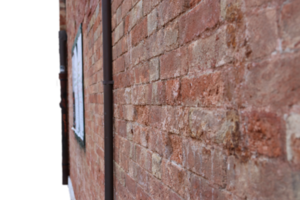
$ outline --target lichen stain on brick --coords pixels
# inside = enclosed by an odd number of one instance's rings
[[[234,151],[238,146],[240,138],[239,121],[239,117],[236,111],[228,111],[226,114],[226,118],[223,123],[218,132],[217,133],[216,140],[218,143],[222,143],[225,149],[227,149],[230,151]]]
[[[236,30],[234,26],[232,25],[228,25],[226,31],[227,41],[227,45],[228,47],[232,47],[234,49],[236,46]]]
[[[241,25],[243,19],[243,15],[240,8],[237,4],[231,4],[227,5],[225,20],[226,19],[228,22],[233,23],[237,23],[237,25]]]

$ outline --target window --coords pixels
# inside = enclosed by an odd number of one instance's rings
[[[83,71],[83,63],[82,32],[82,28],[80,24],[80,26],[74,42],[72,50],[72,73],[73,95],[73,124],[74,124],[73,128],[72,128],[80,143],[84,145],[85,134],[85,130],[84,105],[84,92]]]

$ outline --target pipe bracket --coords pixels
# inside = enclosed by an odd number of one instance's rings
[[[113,85],[114,83],[114,81],[103,81],[103,85]]]

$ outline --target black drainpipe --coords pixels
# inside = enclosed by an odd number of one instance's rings
[[[103,69],[104,101],[104,133],[105,137],[104,141],[105,167],[105,200],[113,200],[114,195],[113,182],[113,91],[112,68],[112,48],[111,25],[111,0],[102,0],[102,8],[103,40]]]

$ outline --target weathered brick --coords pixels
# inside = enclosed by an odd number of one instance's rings
[[[216,73],[211,73],[202,75],[197,77],[186,77],[182,79],[181,84],[181,98],[183,105],[196,106],[216,106],[221,105],[221,104],[224,100],[225,87],[224,82],[222,79],[221,74],[220,72],[214,72]]]
[[[160,154],[153,153],[152,156],[152,173],[156,178],[161,179],[161,168],[162,158],[158,155]]]
[[[191,12],[189,12],[182,17],[179,22],[179,31],[180,43],[186,43],[192,40],[206,30],[206,29],[211,28],[215,26],[219,19],[220,13],[220,6],[218,1],[212,0],[203,0],[200,4],[195,7]]]
[[[123,0],[114,0],[112,3],[112,13],[115,13],[118,7],[121,5],[122,1]]]
[[[146,17],[140,21],[132,30],[131,35],[132,33],[131,37],[132,39],[132,45],[136,46],[137,44],[147,36],[147,17]]]
[[[208,199],[213,199],[222,200],[226,198],[222,198],[219,190],[209,186],[209,183],[204,179],[196,175],[192,174],[191,178],[191,182],[192,188],[190,188],[190,195],[191,199],[195,200]]]
[[[132,195],[136,195],[136,189],[137,185],[136,183],[130,176],[126,175],[126,187],[128,190]]]
[[[152,5],[152,0],[147,0],[149,1],[143,1],[143,15],[147,16],[146,15],[152,10],[152,6],[151,3]]]
[[[141,145],[145,147],[148,147],[149,130],[149,127],[142,126],[136,123],[134,123],[133,126],[133,141],[136,143]]]
[[[143,0],[140,0],[132,9],[130,12],[129,26],[129,30],[131,30],[136,24],[143,16],[143,11],[142,6],[143,8],[142,4],[143,6]]]
[[[128,140],[132,140],[133,138],[133,126],[131,122],[127,122],[126,129],[127,138]],[[129,150],[132,151],[132,149]]]
[[[246,7],[252,8],[250,7],[255,8],[261,6],[269,5],[270,6],[276,6],[280,5],[285,1],[283,0],[254,0],[250,1],[246,1],[245,3]]]
[[[159,81],[157,82],[155,82],[151,84],[151,103],[156,105],[160,105],[165,104],[166,100],[166,93],[165,82]]]
[[[137,188],[136,197],[137,200],[151,200],[151,198],[142,188],[138,186]]]
[[[145,148],[141,146],[136,145],[136,160],[139,165],[143,168],[145,169],[151,173],[152,171],[152,153]]]
[[[221,66],[232,61],[233,61],[233,54],[232,49],[228,47],[226,33],[226,27],[224,27],[220,29],[219,28],[218,32],[207,38],[203,39],[202,38],[194,42],[189,45],[189,56],[190,72],[199,72],[204,70],[202,69],[207,69]]]
[[[168,186],[180,195],[183,196],[184,196],[185,192],[186,182],[185,184],[186,178],[186,172],[184,169],[177,166],[163,159],[162,164],[162,182]]]
[[[165,50],[168,51],[169,51],[178,47],[179,45],[178,41],[179,27],[177,22],[173,22],[175,23],[170,23],[165,29],[164,39],[165,45]]]
[[[121,56],[123,57],[119,57],[116,61],[113,62],[113,73],[116,74],[125,70],[125,63],[124,56]]]
[[[147,171],[141,167],[139,165],[137,168],[137,182],[138,184],[141,188],[142,189],[147,192],[148,192],[148,179],[149,175]]]
[[[115,123],[115,129],[116,133],[123,137],[126,137],[127,133],[126,135],[126,121],[120,120],[116,120]]]
[[[157,56],[163,53],[164,49],[164,30],[162,29],[157,32],[156,32],[149,37],[147,41],[147,50],[150,58]]]
[[[293,48],[298,46],[300,41],[300,15],[299,13],[300,5],[298,1],[293,1],[289,3],[284,5],[281,11],[281,24],[283,35],[283,46],[285,47],[289,47]]]
[[[231,157],[231,161],[228,164],[227,170],[228,174],[229,182],[232,187],[227,189],[230,191],[240,197],[245,199],[245,197],[253,199],[257,198],[268,199],[294,199],[294,192],[291,186],[292,182],[291,171],[288,165],[279,161],[269,161],[265,160],[261,161],[257,160],[250,160],[246,163],[241,163],[236,159]],[[297,184],[295,181],[295,186]],[[286,187],[281,187],[284,185]]]
[[[116,23],[119,24],[122,20],[122,7],[121,6],[117,9],[116,14]]]
[[[163,185],[161,181],[155,178],[150,176],[149,179],[149,192],[154,199],[169,199],[169,188],[167,186]]]
[[[136,181],[138,174],[138,164],[137,164],[134,162],[130,160],[129,163],[129,171],[128,173],[130,177],[131,177]]]
[[[298,142],[300,137],[300,115],[295,113],[292,113],[286,120],[286,146],[287,158],[290,162],[292,161],[297,164],[299,164],[300,162],[300,155]]]
[[[283,154],[283,124],[282,119],[275,114],[271,112],[261,111],[251,110],[253,111],[246,111],[242,113],[242,117],[244,122],[243,129],[243,133],[242,137],[244,142],[245,147],[254,152],[271,157],[277,157]]]
[[[134,76],[135,80],[135,84],[137,84],[146,83],[150,81],[149,66],[149,62],[145,62],[143,63],[142,63],[136,66],[134,70],[135,78]]]
[[[143,105],[147,104],[149,97],[148,99],[149,95],[149,85],[138,85],[133,87],[132,88],[131,94],[132,104],[135,105]]]
[[[124,0],[121,7],[122,9],[122,18],[124,18],[128,13],[132,7],[132,0]]]
[[[276,20],[276,9],[269,9],[259,13],[256,15],[251,15],[248,19],[248,26],[249,46],[250,48],[249,53],[251,58],[255,58],[262,57],[269,55],[274,51],[276,50],[277,42],[277,38],[278,34]]]
[[[123,115],[125,120],[133,121],[132,120],[134,119],[134,114],[135,110],[133,105],[127,105],[123,106]]]
[[[163,0],[159,5],[158,9],[159,19],[159,25],[162,26],[168,22],[169,21],[176,17],[187,9],[188,5],[188,4],[187,0]]]
[[[224,110],[220,110],[210,111],[202,109],[190,109],[189,118],[189,122],[191,133],[191,137],[198,139],[204,140],[208,143],[213,142],[221,145],[225,148],[229,150],[233,150],[237,148],[240,139],[239,124],[239,117],[236,111],[229,111],[225,112]]]
[[[227,158],[225,154],[222,150],[216,149],[213,152],[212,164],[211,169],[212,167],[212,181],[216,184],[222,187],[223,189],[226,185],[226,174],[227,162],[226,164]]]
[[[296,103],[300,97],[300,83],[298,79],[300,72],[300,68],[297,66],[300,61],[300,55],[290,55],[282,58],[275,56],[272,60],[268,60],[258,63],[253,63],[247,66],[248,69],[245,73],[245,82],[241,85],[240,96],[240,104],[244,105],[261,106],[270,106],[274,107],[278,109],[285,105],[292,105]],[[276,72],[276,76],[270,75]]]
[[[160,77],[160,67],[159,58],[154,58],[150,60],[149,66],[150,70],[149,68],[150,74],[150,81],[155,81],[159,79]]]
[[[159,129],[161,128],[163,124],[166,119],[166,110],[160,106],[152,106],[150,109],[150,111],[149,122],[152,127],[159,128]]]
[[[172,152],[172,148],[170,140],[167,133],[162,131],[158,129],[152,128],[149,133],[149,149],[152,151],[157,153],[165,158],[169,158]]]
[[[182,164],[182,141],[181,137],[180,137],[176,135],[169,135],[170,140],[172,148],[172,153],[170,159],[174,161],[179,164]]]
[[[130,104],[131,102],[131,89],[129,88],[123,89],[125,88],[121,88],[121,89],[114,90],[114,103],[117,104]]]
[[[184,48],[177,49],[169,53],[164,54],[160,59],[160,77],[161,79],[165,79],[172,78],[184,75],[186,75],[188,70],[187,50],[187,49],[183,47]]]
[[[178,105],[180,102],[180,80],[178,79],[174,79],[166,81],[166,103],[170,105]]]
[[[200,2],[202,1],[200,0],[190,0],[189,2],[189,6],[192,7],[193,7],[199,3]]]
[[[139,123],[139,124],[148,125],[149,121],[149,106],[135,106],[134,117],[135,121]]]
[[[155,31],[157,27],[157,23],[158,19],[157,21],[158,17],[157,10],[155,7],[151,13],[147,15],[147,30],[148,36],[152,34],[153,32],[154,31]]]
[[[131,62],[133,65],[137,65],[138,64],[142,61],[146,60],[148,58],[146,49],[145,44],[146,43],[142,42],[140,43],[135,47],[131,49],[130,54]]]
[[[122,21],[116,28],[114,32],[113,44],[115,44],[117,42],[123,37],[124,33],[124,24]]]

